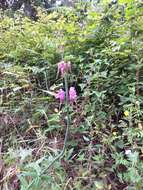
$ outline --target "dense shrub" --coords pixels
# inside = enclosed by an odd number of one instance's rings
[[[31,189],[41,188],[45,189],[45,182],[48,189],[81,189],[85,186],[88,189],[134,189],[138,190],[142,189],[143,167],[143,148],[143,80],[142,76],[143,72],[143,3],[131,0],[129,1],[119,1],[119,3],[111,6],[107,3],[98,5],[96,12],[94,7],[88,5],[84,12],[80,6],[73,8],[65,8],[55,11],[48,15],[43,10],[39,9],[39,20],[35,22],[16,14],[14,18],[4,17],[0,22],[0,68],[1,109],[0,118],[2,134],[14,132],[9,138],[4,138],[4,151],[8,153],[3,158],[7,167],[13,165],[15,161],[21,170],[21,189],[25,189],[32,182]],[[70,82],[78,89],[78,100],[71,117],[73,118],[68,145],[68,149],[66,153],[65,158],[61,160],[62,168],[57,162],[54,166],[56,170],[49,176],[40,176],[41,169],[52,159],[51,153],[56,154],[54,151],[55,146],[60,149],[63,142],[63,126],[65,125],[64,114],[53,97],[49,96],[49,91],[55,92],[62,85],[63,81],[56,77],[57,73],[56,63],[62,59],[72,62],[72,78]],[[26,175],[35,176],[38,181],[34,181],[30,178],[25,178]],[[44,155],[49,155],[47,160]],[[11,154],[14,149],[18,150]],[[12,148],[8,150],[8,145]]]

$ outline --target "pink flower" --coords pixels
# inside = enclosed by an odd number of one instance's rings
[[[63,103],[65,98],[65,94],[64,90],[60,89],[55,96],[55,98],[60,100],[60,103]]]
[[[65,63],[67,62],[62,61],[58,63],[58,74],[61,73],[62,77],[66,72],[71,71],[71,63],[69,62]]]
[[[70,103],[74,103],[75,102],[77,98],[77,94],[75,88],[74,87],[70,87],[69,92],[69,99]]]

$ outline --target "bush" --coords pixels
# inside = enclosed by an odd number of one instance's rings
[[[13,131],[9,126],[14,126],[15,135],[10,136],[5,145],[5,151],[8,155],[4,157],[7,166],[12,165],[17,161],[22,172],[20,177],[22,189],[25,189],[32,181],[31,177],[24,177],[27,175],[36,177],[37,181],[33,180],[31,188],[41,188],[45,189],[45,183],[47,188],[54,189],[72,188],[79,189],[85,187],[91,189],[142,189],[143,166],[142,162],[143,126],[143,82],[142,78],[143,70],[143,53],[142,45],[143,37],[143,6],[141,2],[131,0],[129,1],[119,1],[119,3],[111,6],[107,3],[103,4],[95,11],[93,7],[88,4],[85,13],[79,5],[75,8],[65,8],[55,11],[48,15],[42,10],[38,10],[39,16],[39,20],[34,22],[17,14],[14,18],[5,17],[0,22],[0,62],[1,70],[0,74],[1,78],[0,84],[1,90],[1,114],[0,118],[2,131],[7,133]],[[71,84],[73,84],[79,89],[77,106],[74,107],[74,111],[72,115],[72,123],[68,145],[68,149],[62,162],[62,169],[58,162],[54,166],[54,174],[47,177],[39,175],[43,168],[52,158],[51,154],[56,155],[54,151],[55,145],[59,150],[63,141],[64,133],[65,118],[64,111],[60,110],[57,102],[45,92],[54,92],[62,85],[63,81],[55,76],[57,75],[56,64],[62,59],[72,62],[72,75]],[[7,149],[8,145],[12,149],[18,150],[17,157],[11,155],[11,151]],[[53,143],[52,147],[50,147],[50,143]],[[47,160],[45,155],[49,155]],[[37,141],[40,137],[41,141]],[[49,147],[50,151],[46,149]]]

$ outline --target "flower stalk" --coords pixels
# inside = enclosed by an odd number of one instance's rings
[[[65,73],[64,78],[65,87],[66,93],[65,92],[66,96],[65,95],[66,101],[65,100],[66,109],[67,116],[66,125],[66,130],[64,139],[64,143],[61,153],[55,157],[55,158],[47,167],[42,173],[43,174],[52,167],[55,162],[63,157],[65,152],[67,143],[69,130],[70,124],[70,120],[69,105],[69,101],[68,86],[68,75],[69,74]]]

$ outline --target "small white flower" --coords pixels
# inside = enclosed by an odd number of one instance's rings
[[[131,150],[125,150],[125,153],[126,155],[130,155],[132,153]]]

